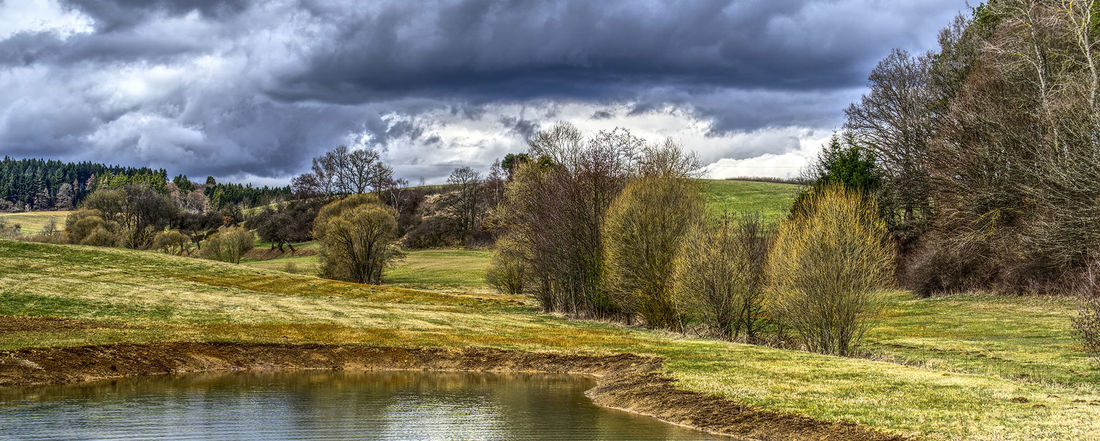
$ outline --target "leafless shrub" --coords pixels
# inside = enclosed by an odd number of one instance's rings
[[[393,210],[380,204],[374,195],[356,194],[333,202],[323,206],[314,222],[314,236],[321,245],[320,258],[322,276],[329,278],[354,282],[377,284],[381,283],[383,270],[399,253],[394,244],[397,226]]]
[[[1077,315],[1073,320],[1073,326],[1079,341],[1088,353],[1094,355],[1100,354],[1100,283],[1096,280],[1099,275],[1093,272],[1100,268],[1100,262],[1094,262],[1088,268],[1081,284],[1079,295],[1080,301]]]
[[[704,221],[696,223],[686,235],[676,258],[674,279],[675,283],[674,298],[676,303],[685,314],[704,323],[712,333],[726,339],[738,339],[743,335],[747,342],[757,342],[763,323],[766,260],[775,232],[763,223],[759,215],[752,213],[733,218],[725,216],[716,224]]]
[[[891,284],[893,276],[894,247],[889,243],[887,225],[876,213],[875,204],[856,193],[838,186],[828,186],[816,192],[805,216],[794,217],[781,225],[776,236],[776,242],[769,256],[768,273],[772,291],[768,304],[770,311],[783,323],[797,332],[807,350],[828,354],[849,355],[859,343],[864,333],[871,325],[882,303],[880,292]]]
[[[511,294],[522,294],[528,286],[528,280],[531,272],[522,247],[513,236],[505,236],[498,240],[486,272],[486,282],[500,292]]]
[[[633,179],[613,203],[606,215],[605,240],[605,265],[609,291],[616,304],[627,314],[639,314],[649,327],[680,330],[682,326],[681,315],[672,299],[674,261],[684,235],[701,214],[703,207],[697,183],[657,167],[654,175]]]
[[[216,260],[238,264],[245,253],[254,247],[255,239],[253,233],[240,227],[227,227],[210,236],[202,242],[200,250],[200,256],[207,259]]]

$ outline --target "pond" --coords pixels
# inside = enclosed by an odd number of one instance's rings
[[[219,439],[254,440],[294,439],[299,440],[531,440],[552,439],[575,440],[680,440],[725,439],[625,412],[598,407],[583,394],[595,381],[585,377],[559,375],[397,372],[337,372],[303,371],[284,373],[246,373],[145,377],[77,385],[0,389],[0,439],[29,440],[63,439],[86,440],[159,440],[170,439],[209,440]]]

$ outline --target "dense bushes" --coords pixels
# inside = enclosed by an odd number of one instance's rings
[[[682,329],[680,314],[671,299],[674,259],[683,236],[703,211],[698,185],[682,177],[663,173],[658,175],[646,176],[632,180],[610,206],[606,215],[604,240],[607,287],[612,299],[624,314],[639,314],[648,326],[656,328]]]
[[[1095,278],[1100,275],[1090,271],[1086,277],[1086,281],[1080,289],[1081,300],[1077,315],[1073,321],[1074,329],[1079,339],[1087,352],[1094,355],[1100,354],[1100,287]],[[1094,263],[1090,270],[1100,269]]]
[[[490,264],[486,271],[486,283],[503,293],[514,294],[522,294],[528,286],[529,273],[527,259],[523,254],[523,248],[513,236],[505,236],[497,241],[494,251],[490,259]]]
[[[675,261],[673,301],[688,318],[700,322],[720,338],[736,339],[742,336],[749,342],[757,342],[764,324],[764,302],[766,291],[765,264],[774,236],[773,228],[765,225],[757,214],[744,214],[736,218],[724,217],[716,223],[707,221],[697,221],[685,236]]]
[[[393,210],[379,203],[376,196],[356,193],[323,206],[314,222],[313,233],[320,245],[320,270],[323,277],[360,283],[381,284],[383,270],[398,254],[395,244],[397,226]]]
[[[180,256],[189,255],[193,247],[191,239],[178,230],[165,230],[157,233],[153,240],[151,248],[165,253]]]
[[[251,217],[245,223],[246,227],[254,229],[261,240],[270,242],[272,247],[283,251],[285,245],[294,251],[293,243],[311,240],[313,222],[324,202],[319,199],[311,199],[309,200],[298,200],[280,204],[273,208],[269,206]]]
[[[165,229],[176,217],[178,211],[164,195],[149,187],[136,184],[132,184],[117,188],[113,188],[97,191],[88,196],[83,203],[83,208],[97,211],[103,220],[117,226],[117,229],[105,228],[117,236],[117,245],[137,249],[144,249],[150,247],[154,234]]]
[[[514,236],[528,259],[528,267],[533,283],[531,288],[545,310],[592,317],[610,317],[618,314],[618,309],[608,296],[603,286],[604,262],[603,222],[605,211],[634,173],[634,158],[644,143],[624,131],[602,132],[588,139],[576,128],[567,124],[560,124],[535,135],[531,142],[530,156],[539,159],[520,164],[514,169],[502,209],[505,229]]]
[[[588,141],[570,126],[558,126],[535,137],[530,156],[541,158],[515,166],[501,213],[508,230],[493,256],[486,280],[502,292],[532,294],[547,311],[627,320],[637,317],[648,327],[681,330],[705,328],[710,335],[753,342],[761,341],[769,323],[776,329],[794,329],[806,349],[831,354],[850,354],[872,322],[880,302],[880,290],[893,284],[895,250],[874,200],[859,184],[850,190],[842,180],[821,184],[807,195],[801,208],[776,231],[754,215],[717,220],[704,218],[699,184],[690,179],[694,159],[672,142],[650,146],[624,132],[604,133]],[[852,167],[833,169],[836,175],[861,176],[872,182],[868,156],[847,146],[833,150]]]
[[[938,52],[912,56],[899,49],[881,61],[869,75],[869,92],[846,110],[845,136],[859,148],[873,154],[882,186],[874,193],[901,251],[899,279],[905,286],[923,294],[981,288],[1001,292],[1061,292],[1079,285],[1091,258],[1100,252],[1100,165],[1100,69],[1100,41],[1096,2],[993,0],[974,8],[972,17],[959,17],[941,32]]]
[[[809,210],[803,215],[792,218],[780,226],[769,258],[768,275],[774,295],[767,304],[777,319],[797,332],[807,349],[820,353],[848,355],[857,345],[881,304],[879,290],[893,281],[894,247],[889,241],[887,225],[877,216],[875,204],[857,193],[839,186],[828,186],[812,195]]]
[[[3,219],[0,219],[0,237],[9,238],[13,238],[17,237],[21,234],[22,226],[19,224],[14,223],[10,223]]]
[[[84,208],[73,212],[66,217],[65,235],[68,241],[75,244],[101,246],[116,246],[119,241],[118,232],[120,228],[117,222],[105,220],[100,210]]]
[[[233,263],[239,263],[244,254],[254,247],[255,240],[252,232],[240,227],[226,227],[209,236],[206,240],[202,241],[199,251],[199,257]]]

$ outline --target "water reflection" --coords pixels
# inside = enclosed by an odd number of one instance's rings
[[[204,440],[223,439],[254,440],[292,439],[327,440],[520,440],[551,439],[578,440],[715,439],[703,434],[627,413],[596,407],[582,393],[593,385],[590,379],[572,376],[505,374],[393,372],[297,372],[293,373],[255,373],[151,377],[59,387],[0,389],[0,439],[34,440],[45,439],[84,439],[133,440],[174,439]]]

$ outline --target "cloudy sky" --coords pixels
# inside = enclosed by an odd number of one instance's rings
[[[0,0],[0,154],[162,167],[170,172],[260,183],[284,184],[308,167],[310,157],[340,144],[380,149],[399,175],[413,181],[441,182],[451,169],[464,165],[483,169],[505,153],[525,150],[525,139],[534,131],[562,120],[592,131],[620,126],[652,140],[673,137],[698,154],[712,177],[795,175],[841,122],[842,109],[863,92],[867,73],[894,46],[917,52],[934,48],[938,30],[967,5],[964,0],[798,0],[404,1],[276,0],[272,1]]]

